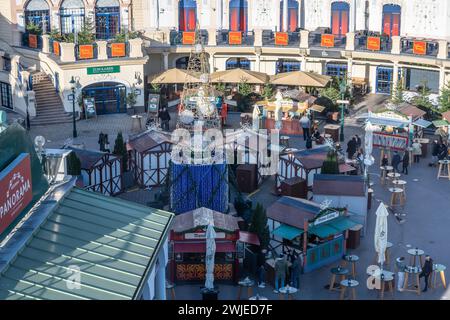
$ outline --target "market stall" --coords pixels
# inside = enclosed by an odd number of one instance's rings
[[[307,200],[289,197],[282,197],[267,209],[267,216],[269,219],[269,227],[273,241],[278,242],[282,249],[305,253],[304,266],[304,272],[310,272],[328,264],[341,260],[346,251],[346,240],[348,236],[348,230],[357,224],[348,217],[346,209],[329,207],[325,204],[320,204]]]

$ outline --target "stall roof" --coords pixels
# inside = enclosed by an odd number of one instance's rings
[[[175,217],[174,222],[172,228],[173,231],[178,233],[187,231],[192,230],[198,227],[203,227],[207,226],[211,222],[213,222],[214,227],[218,229],[230,232],[233,232],[239,229],[236,217],[209,209],[209,208],[202,207],[197,209],[180,214]]]
[[[354,222],[348,217],[340,217],[329,221],[329,222],[325,223],[309,228],[308,232],[316,235],[322,238],[326,238],[327,237],[344,231],[353,227],[358,224]]]
[[[302,229],[304,228],[304,219],[309,220],[313,219],[316,215],[320,213],[321,209],[319,204],[303,199],[291,197],[283,196],[268,208],[267,209],[267,217],[271,219],[279,222],[283,224]]]
[[[258,246],[260,245],[260,241],[257,235],[257,234],[251,232],[243,231],[239,231],[239,241],[245,243],[254,245]]]
[[[366,197],[366,185],[363,176],[349,175],[321,174],[315,174],[314,179],[313,190],[314,194],[327,195],[351,196],[362,197]]]
[[[300,161],[305,169],[308,170],[314,169],[322,167],[323,162],[326,158],[329,149],[328,145],[323,147],[309,149],[293,152],[291,155]]]
[[[431,122],[423,119],[419,119],[417,120],[412,124],[419,127],[427,128],[433,123]]]
[[[151,149],[163,143],[171,143],[171,139],[170,134],[154,130],[148,130],[140,134],[131,138],[130,139],[127,145],[127,150],[135,150],[140,153],[146,152],[146,151]]]
[[[405,115],[406,116],[412,116],[413,120],[414,120],[418,119],[422,117],[427,113],[419,108],[408,103],[402,103],[397,109],[397,111]]]
[[[117,158],[117,156],[104,152],[94,150],[90,150],[82,149],[71,147],[67,147],[67,149],[72,150],[77,156],[80,160],[81,164],[81,169],[89,170],[97,164],[99,160],[101,160],[105,155],[109,155],[115,158]]]
[[[32,233],[21,249],[17,251],[8,264],[4,265],[0,279],[0,299],[43,299],[47,300],[90,299],[113,300],[138,298],[143,279],[156,262],[156,254],[167,234],[174,214],[72,187],[57,203]],[[74,267],[80,268],[82,284],[78,290],[68,289],[67,278]],[[12,244],[1,248],[0,255],[8,255]],[[41,212],[35,212],[28,220],[36,219]],[[21,233],[15,235],[20,237]]]
[[[449,126],[450,124],[450,123],[445,120],[436,120],[432,122],[434,126],[438,128],[441,127]]]
[[[284,239],[291,240],[303,234],[304,230],[287,225],[283,224],[282,223],[279,227],[274,230],[273,231],[273,235],[278,236]]]

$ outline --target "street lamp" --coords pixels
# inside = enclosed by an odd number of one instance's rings
[[[341,143],[342,142],[344,141],[344,112],[345,104],[343,103],[345,96],[346,90],[346,86],[344,78],[343,80],[342,78],[339,87],[340,87],[341,99],[342,101],[340,105],[341,109],[340,129],[340,135],[339,139]]]
[[[22,88],[25,101],[26,105],[26,129],[29,130],[30,130],[30,124],[29,107],[29,101],[28,90],[27,86],[23,83],[22,84]]]
[[[70,85],[72,93],[72,103],[73,111],[72,115],[73,121],[73,138],[76,138],[77,136],[76,124],[75,113],[75,96],[76,82],[73,76],[72,77],[69,83],[70,83]]]

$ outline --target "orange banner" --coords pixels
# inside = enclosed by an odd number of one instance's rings
[[[182,44],[185,45],[191,45],[195,43],[195,32],[183,32],[182,40]]]
[[[324,47],[334,47],[334,35],[330,34],[322,34],[321,41],[321,46]]]
[[[380,37],[368,37],[367,40],[367,48],[368,50],[379,51],[381,48],[381,41]]]
[[[288,44],[288,33],[286,32],[276,32],[275,35],[275,43],[276,45],[287,46]]]
[[[427,43],[424,41],[414,41],[413,48],[413,53],[419,55],[425,55],[427,51]]]
[[[58,41],[53,41],[53,53],[58,56],[60,56],[60,46]]]
[[[93,59],[94,57],[94,50],[93,45],[79,45],[79,58],[82,59]]]
[[[112,43],[111,46],[111,56],[114,57],[125,57],[126,55],[126,44],[124,43]]]
[[[233,44],[238,45],[242,44],[242,32],[238,31],[230,31],[229,34],[229,44]]]
[[[33,34],[29,34],[28,38],[29,42],[29,44],[28,42],[30,48],[36,48],[38,47],[37,42],[38,42],[37,35]]]

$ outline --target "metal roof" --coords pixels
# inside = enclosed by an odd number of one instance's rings
[[[136,299],[141,291],[142,283],[155,263],[159,251],[170,227],[173,217],[171,213],[146,207],[122,200],[78,189],[73,187],[58,203],[43,222],[39,225],[24,246],[15,253],[15,257],[3,270],[0,276],[0,299],[54,299],[58,300],[75,299],[100,299],[104,300],[129,299]],[[74,268],[79,268],[81,288],[77,289],[70,289],[70,276]]]

